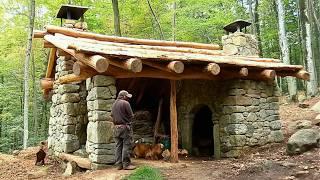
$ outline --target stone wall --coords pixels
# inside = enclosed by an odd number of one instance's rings
[[[273,84],[269,85],[265,82],[261,82],[245,80],[237,80],[235,81],[231,81],[226,83],[223,88],[226,93],[223,97],[221,107],[222,105],[222,115],[219,122],[220,126],[221,153],[222,157],[238,157],[243,149],[255,146],[262,146],[268,143],[281,142],[284,138],[281,130],[281,123],[279,115],[279,105],[278,100],[279,92]]]
[[[221,98],[219,98],[222,93],[220,90],[220,83],[215,81],[201,80],[182,80],[177,85],[177,107],[178,117],[179,143],[186,149],[190,152],[192,152],[192,138],[193,120],[195,111],[200,107],[205,105],[209,107],[212,113],[212,120],[214,124],[214,129],[218,129],[215,131],[218,132],[219,126],[219,119],[221,110],[220,106],[221,102],[220,103]],[[219,145],[215,150],[215,155],[219,157],[220,156]],[[218,134],[214,140],[214,144],[219,144],[219,137]]]
[[[225,82],[211,81],[207,81],[203,80],[199,81],[186,80],[181,82],[178,89],[177,102],[179,137],[179,141],[182,145],[182,147],[188,149],[191,153],[192,145],[192,139],[193,115],[195,110],[202,105],[207,105],[211,110],[213,114],[212,120],[213,122],[213,135],[215,147],[215,157],[238,157],[243,149],[254,146],[260,146],[274,142],[279,142],[283,140],[283,135],[281,131],[281,123],[279,117],[278,91],[274,85],[269,85],[264,82],[260,82],[247,80],[234,80]]]
[[[222,39],[223,50],[225,54],[230,55],[249,56],[257,56],[259,53],[258,43],[254,35],[248,34],[246,34],[242,32],[235,32],[235,33],[228,35],[223,36]]]
[[[58,84],[54,84],[53,91],[52,101],[52,105],[50,109],[49,132],[48,143],[50,154],[62,152],[71,153],[79,149],[83,145],[85,144],[86,138],[86,132],[87,118],[86,103],[85,99],[87,95],[86,92],[84,83],[80,83],[78,84],[66,84],[62,85]],[[74,60],[69,58],[61,57],[57,59],[55,78],[56,81],[60,77],[72,73],[72,67]]]
[[[86,86],[88,93],[87,100],[88,116],[89,121],[87,129],[87,137],[86,150],[92,163],[93,169],[101,169],[107,167],[106,163],[112,163],[114,160],[114,150],[115,146],[113,138],[113,125],[111,115],[111,109],[116,97],[115,79],[111,77],[100,75],[98,75],[93,77],[86,80]]]

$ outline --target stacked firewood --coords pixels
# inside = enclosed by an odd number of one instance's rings
[[[135,141],[138,140],[147,143],[153,143],[153,127],[152,114],[148,111],[138,111],[134,113],[134,118],[132,124],[134,135],[133,137]]]

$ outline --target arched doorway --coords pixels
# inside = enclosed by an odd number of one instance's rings
[[[192,151],[193,155],[198,156],[213,156],[214,154],[214,146],[213,129],[212,112],[208,106],[204,105],[203,105],[194,109],[193,113],[193,117],[192,138]]]

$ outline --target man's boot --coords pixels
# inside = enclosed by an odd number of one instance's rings
[[[120,164],[117,168],[117,170],[122,170],[123,168],[122,164],[121,166]]]
[[[130,165],[127,166],[122,168],[125,170],[132,170],[136,169],[136,166]]]

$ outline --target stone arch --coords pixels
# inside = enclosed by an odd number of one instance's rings
[[[214,127],[219,124],[216,124],[217,121],[215,120],[216,116],[216,113],[211,105],[205,104],[198,104],[189,109],[187,116],[187,124],[185,124],[185,130],[188,132],[185,132],[185,143],[184,147],[190,152],[193,153],[194,137],[194,127],[195,123],[194,121],[196,117],[198,112],[204,109],[209,113],[209,116],[211,120],[211,125],[212,131],[211,129],[212,134],[211,136],[213,139],[213,150],[220,149],[219,147],[218,149],[219,143],[216,143],[216,142],[219,138],[219,129]],[[211,155],[217,155],[217,152],[211,152]],[[215,129],[218,132],[214,132]]]

